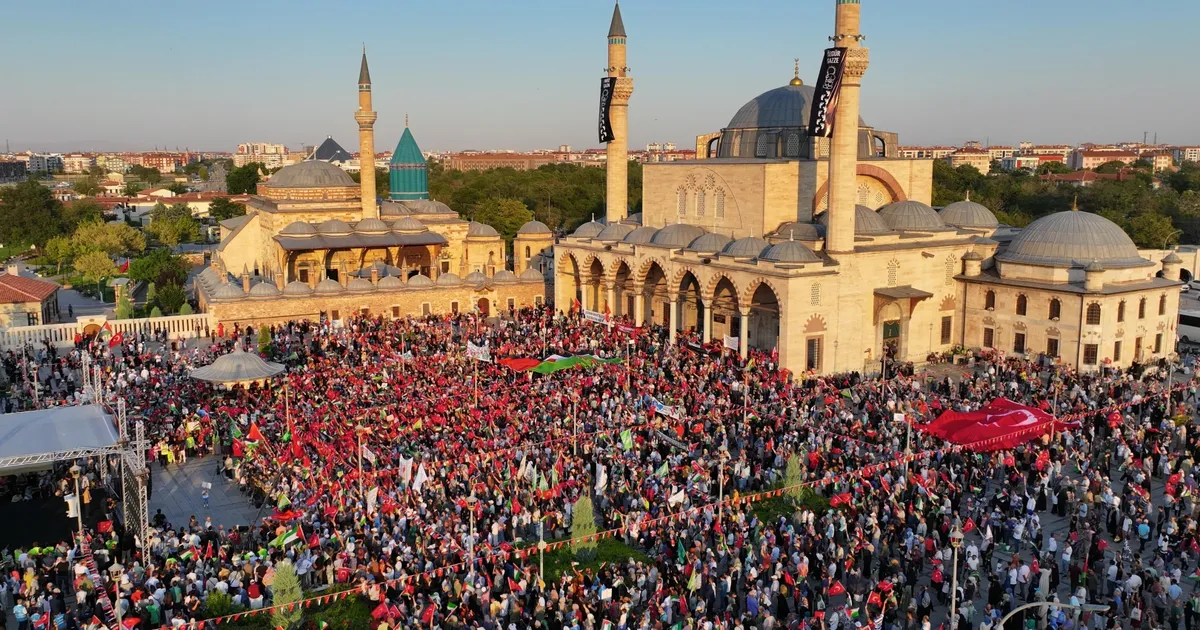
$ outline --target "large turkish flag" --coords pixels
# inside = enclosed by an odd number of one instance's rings
[[[999,397],[980,410],[969,412],[946,411],[933,421],[924,425],[917,425],[917,429],[955,444],[964,445],[971,450],[983,452],[1008,449],[1033,440],[1054,431],[1061,431],[1078,428],[1079,422],[1062,422],[1042,410],[1013,402]]]

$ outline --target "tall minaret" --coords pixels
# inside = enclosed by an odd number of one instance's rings
[[[609,111],[613,138],[606,146],[606,215],[609,225],[625,218],[628,211],[628,170],[627,107],[634,88],[633,79],[627,75],[629,69],[626,65],[626,34],[618,3],[614,9],[608,36],[608,66],[606,70],[608,76],[617,78]]]
[[[364,45],[358,82],[359,100],[359,107],[354,116],[359,128],[360,176],[362,219],[379,218],[375,180],[376,176],[374,153],[373,125],[378,116],[372,109],[371,83]]]
[[[846,47],[844,71],[834,119],[829,169],[829,220],[826,245],[830,253],[846,253],[854,250],[855,206],[857,199],[856,176],[858,149],[860,83],[868,65],[868,50],[860,45],[864,37],[860,33],[860,0],[836,0],[835,34],[831,39],[836,47]]]

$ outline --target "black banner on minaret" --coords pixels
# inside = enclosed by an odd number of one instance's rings
[[[825,50],[814,92],[814,101],[810,110],[809,135],[815,137],[831,137],[833,133],[833,124],[843,73],[846,48],[836,47]]]
[[[613,141],[615,137],[612,130],[609,111],[612,101],[617,78],[613,77],[603,77],[601,84],[600,104],[599,113],[599,139],[600,143],[607,143]]]

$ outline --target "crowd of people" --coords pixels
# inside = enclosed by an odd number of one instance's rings
[[[925,372],[898,365],[879,376],[788,374],[769,353],[752,352],[748,361],[719,346],[657,327],[606,326],[540,308],[516,311],[489,323],[469,314],[396,320],[357,318],[340,325],[299,321],[273,327],[261,348],[258,330],[235,328],[208,347],[173,351],[131,336],[119,347],[84,343],[72,351],[39,350],[38,365],[64,383],[42,395],[37,405],[76,403],[81,397],[71,379],[86,355],[102,369],[106,388],[147,425],[152,469],[203,456],[221,473],[213,482],[235,484],[266,506],[258,523],[215,523],[204,513],[178,524],[158,515],[144,539],[119,522],[89,534],[101,583],[95,583],[74,541],[10,551],[7,591],[19,626],[100,627],[106,594],[137,627],[186,626],[213,617],[215,596],[247,611],[272,607],[274,573],[288,562],[310,593],[351,589],[367,600],[379,627],[524,629],[758,628],[991,630],[1022,604],[1048,600],[1004,625],[1045,624],[1058,628],[1159,628],[1200,623],[1200,601],[1191,585],[1200,577],[1194,466],[1200,439],[1190,424],[1196,395],[1189,376],[1169,375],[1166,363],[1080,374],[1050,361],[983,355],[968,366]],[[971,411],[1000,396],[1080,421],[1080,427],[997,453],[956,449],[913,428],[946,410]],[[536,544],[572,538],[582,498],[597,530],[631,551],[626,558],[565,568],[555,580],[540,575]],[[286,374],[261,386],[217,388],[187,375],[239,343],[286,363]],[[511,369],[500,358],[587,355],[620,360],[546,374]],[[108,461],[81,462],[90,484],[100,487],[113,475]],[[13,483],[64,492],[60,470]],[[466,344],[487,348],[491,362],[467,358]],[[15,409],[32,405],[16,393]],[[784,496],[759,500],[778,488]]]

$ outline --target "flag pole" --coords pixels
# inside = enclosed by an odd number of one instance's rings
[[[478,400],[479,395],[478,378],[478,366],[479,360],[477,356],[474,359],[474,373],[473,377],[474,393],[474,405],[477,410],[479,405]]]
[[[577,418],[578,401],[574,399],[572,408],[573,436],[573,440],[574,455],[578,457],[578,441]]]
[[[357,463],[359,482],[359,487],[360,493],[365,503],[366,497],[364,490],[364,485],[362,461],[363,445],[362,437],[363,431],[362,425],[360,424],[357,429],[358,439],[358,452]]]

